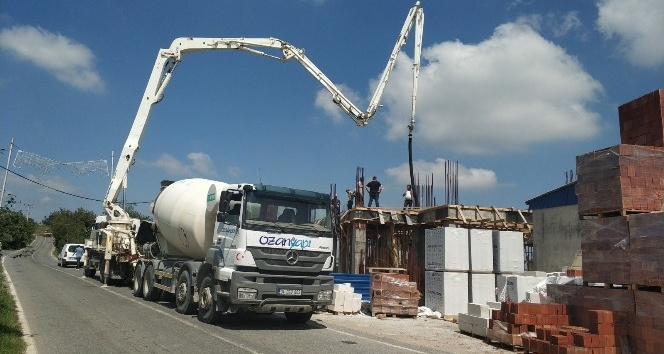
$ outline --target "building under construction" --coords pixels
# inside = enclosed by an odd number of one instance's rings
[[[410,276],[410,280],[419,283],[421,289],[424,282],[425,256],[425,230],[440,227],[452,227],[495,230],[517,231],[523,233],[525,252],[532,246],[531,211],[507,208],[455,205],[444,205],[419,208],[396,209],[375,207],[358,207],[343,212],[340,216],[340,232],[338,240],[338,271],[342,273],[361,274],[368,273],[369,268],[377,267],[384,268],[403,268]]]

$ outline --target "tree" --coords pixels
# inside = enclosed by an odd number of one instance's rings
[[[43,223],[49,226],[53,235],[55,248],[59,249],[64,245],[68,243],[84,243],[85,239],[89,236],[95,221],[95,213],[91,211],[79,208],[75,211],[61,209],[52,213],[44,219]]]
[[[0,208],[0,242],[2,242],[3,248],[10,249],[18,249],[23,248],[32,242],[37,225],[34,221],[26,219],[24,215],[19,212],[11,210],[6,207],[4,208]]]
[[[124,208],[124,209],[131,218],[135,218],[141,220],[152,220],[151,216],[144,215],[139,212],[135,209],[135,204],[127,204]]]

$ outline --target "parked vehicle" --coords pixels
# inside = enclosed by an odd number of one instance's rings
[[[66,267],[69,265],[75,265],[77,261],[75,257],[75,251],[79,246],[84,248],[86,246],[82,244],[65,244],[61,250],[58,256],[58,265],[61,267]]]

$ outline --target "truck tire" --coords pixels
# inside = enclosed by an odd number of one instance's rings
[[[189,271],[183,270],[179,276],[177,281],[177,285],[175,291],[175,295],[176,311],[183,314],[192,314],[195,308],[195,304],[193,300],[192,292],[192,288]]]
[[[313,314],[313,312],[308,312],[304,313],[298,312],[285,312],[285,316],[288,322],[301,324],[306,322],[310,320]]]
[[[203,323],[212,324],[218,321],[220,313],[216,311],[216,302],[213,295],[214,291],[214,281],[212,273],[208,273],[202,281],[199,292],[199,306],[197,319]]]
[[[142,265],[138,264],[135,269],[134,273],[133,282],[133,294],[135,297],[139,297],[139,298],[143,296],[142,280]]]
[[[84,272],[85,277],[92,278],[96,273],[96,269],[94,268],[86,268],[85,267]]]
[[[150,301],[155,301],[159,299],[161,294],[160,290],[154,287],[155,279],[155,274],[154,269],[152,265],[147,265],[146,269],[143,276],[143,282],[142,286],[143,290],[143,299]]]

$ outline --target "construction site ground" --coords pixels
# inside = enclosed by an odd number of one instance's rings
[[[311,320],[322,325],[347,328],[348,332],[363,336],[382,338],[388,338],[392,340],[410,345],[414,345],[431,350],[430,352],[445,353],[461,353],[465,354],[476,353],[504,353],[513,352],[513,348],[498,344],[489,344],[482,338],[461,333],[456,323],[443,319],[423,317],[405,317],[381,316],[373,317],[364,313],[354,314],[336,314],[328,312],[319,312]]]

